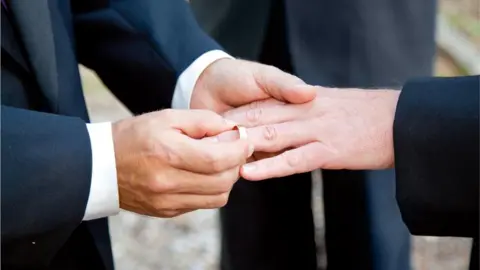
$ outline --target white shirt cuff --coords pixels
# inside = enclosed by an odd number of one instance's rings
[[[190,102],[193,90],[198,79],[202,73],[209,65],[218,60],[224,58],[228,58],[233,59],[233,57],[226,53],[220,50],[213,50],[207,52],[203,54],[194,61],[187,69],[182,72],[177,81],[172,101],[172,108],[177,109],[190,109]]]
[[[115,156],[112,131],[111,123],[107,122],[103,123],[87,124],[87,128],[89,133],[92,152],[92,174],[90,191],[84,217],[84,221],[106,217],[112,215],[118,214],[120,210],[117,179]]]

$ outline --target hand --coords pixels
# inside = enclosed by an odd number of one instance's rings
[[[306,84],[299,78],[284,72],[275,67],[242,60],[224,59],[220,59],[213,63],[202,73],[197,82],[193,91],[190,106],[193,109],[208,109],[219,113],[263,99],[272,98],[290,103],[303,103],[313,100],[315,96],[315,91],[311,88],[303,88],[301,92],[293,90],[295,86]]]
[[[239,177],[239,168],[253,152],[253,147],[245,140],[237,140],[229,142],[217,142],[199,139],[208,136],[212,136],[233,128],[234,124],[229,122],[214,112],[198,110],[164,110],[119,121],[113,125],[113,132],[119,191],[120,205],[123,209],[141,214],[160,217],[171,217],[198,209],[218,208],[226,204],[231,188]]]
[[[394,163],[392,130],[394,117],[399,91],[389,90],[331,89],[331,88],[315,87],[317,91],[317,98],[313,101],[305,104],[295,105],[283,104],[272,100],[257,104],[256,108],[252,109],[247,106],[227,112],[226,117],[239,123],[251,127],[247,130],[249,139],[255,146],[255,151],[274,153],[292,147],[296,148],[278,155],[247,164],[242,167],[241,174],[245,179],[254,180],[259,180],[311,171],[319,168],[326,169],[382,169],[392,167]],[[226,140],[221,137],[227,136],[223,134],[218,136],[222,142]]]

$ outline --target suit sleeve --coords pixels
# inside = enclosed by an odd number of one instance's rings
[[[424,235],[471,237],[478,237],[479,219],[479,106],[480,76],[426,79],[411,81],[404,86],[398,102],[394,126],[394,143],[397,184],[397,198],[404,221],[413,234]]]
[[[95,70],[110,90],[135,114],[159,109],[163,107],[170,107],[174,88],[177,78],[193,61],[208,51],[221,48],[199,28],[186,1],[180,0],[111,0],[109,1],[74,1],[73,9],[75,13],[75,29],[77,48],[77,54],[81,63]]]
[[[85,122],[78,118],[55,115],[14,108],[1,105],[1,112],[1,209],[2,265],[17,259],[29,263],[47,262],[64,243],[73,231],[82,221],[89,193],[91,177],[91,154],[90,141]]]

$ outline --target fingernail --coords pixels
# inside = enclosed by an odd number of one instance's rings
[[[248,157],[251,157],[254,152],[254,145],[253,144],[249,144],[249,150],[248,148],[249,153],[248,151]]]
[[[242,166],[242,170],[247,173],[255,170],[256,169],[256,165],[255,165],[251,163],[247,163],[249,164],[245,164]]]

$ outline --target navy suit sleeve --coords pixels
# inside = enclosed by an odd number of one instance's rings
[[[91,175],[91,153],[89,135],[84,121],[78,118],[55,115],[14,108],[1,105],[1,210],[2,264],[7,263],[11,260],[22,258],[26,262],[39,260],[47,262],[64,243],[74,229],[81,223],[85,210],[89,194]],[[31,257],[34,253],[36,258]]]
[[[178,77],[193,61],[204,53],[211,50],[220,49],[219,45],[201,30],[194,17],[187,2],[183,0],[133,0],[87,1],[73,1],[73,8],[75,15],[75,31],[77,47],[77,52],[80,62],[95,70],[111,91],[134,113],[141,113],[158,109],[162,107],[169,107],[172,99],[174,86]]]
[[[395,165],[397,177],[397,198],[404,221],[413,234],[426,235],[472,237],[478,237],[479,219],[479,106],[480,76],[469,77],[423,79],[409,82],[404,86],[398,102],[394,126]]]

